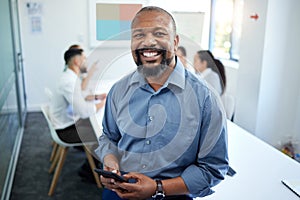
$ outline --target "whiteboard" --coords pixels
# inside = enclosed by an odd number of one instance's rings
[[[198,44],[199,45],[201,44],[203,28],[205,13],[203,12],[172,12],[173,16],[174,16],[177,27],[177,32],[187,37]]]

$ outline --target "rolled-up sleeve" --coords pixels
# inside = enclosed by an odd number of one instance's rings
[[[202,112],[202,119],[200,129],[200,142],[197,159],[196,163],[187,167],[181,175],[190,193],[194,196],[198,196],[202,197],[213,193],[212,187],[219,183],[225,176],[228,169],[228,156],[227,135],[226,116],[219,101],[215,98],[210,95],[206,98]]]

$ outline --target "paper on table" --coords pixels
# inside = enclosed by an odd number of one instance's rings
[[[298,196],[300,197],[300,180],[282,180],[281,182],[292,191]]]

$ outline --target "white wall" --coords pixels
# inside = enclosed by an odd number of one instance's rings
[[[19,2],[20,20],[22,36],[24,60],[28,105],[29,110],[38,110],[41,104],[48,100],[44,94],[44,88],[47,87],[54,89],[56,81],[64,67],[63,54],[70,44],[79,43],[86,47],[88,40],[88,28],[87,1],[83,0],[46,0],[34,1],[41,3],[43,7],[42,20],[42,32],[35,34],[31,33],[30,18],[27,12],[26,3],[30,1],[20,0]]]
[[[244,128],[253,133],[255,132],[256,121],[258,100],[259,98],[259,88],[261,76],[263,53],[265,37],[266,12],[267,10],[267,0],[245,0],[244,5],[243,27],[242,31],[240,51],[240,55],[238,77],[236,97],[236,103],[235,122]],[[255,12],[259,14],[259,20],[255,21],[248,16]]]
[[[298,63],[300,41],[298,37],[300,33],[300,25],[297,21],[300,17],[300,2],[296,0],[287,0],[284,4],[279,0],[268,1],[252,0],[245,0],[245,12],[244,23],[242,35],[241,54],[237,91],[236,119],[235,122],[269,143],[275,146],[288,135],[295,135],[300,133],[299,126],[299,108],[299,101],[300,69]],[[257,12],[260,18],[256,21],[250,20],[248,16],[254,12]]]
[[[300,88],[299,86],[298,93],[298,106],[296,110],[295,124],[294,127],[293,131],[294,133],[294,138],[299,141],[300,141],[300,122],[299,124],[300,120]]]
[[[296,39],[300,34],[300,25],[297,20],[300,16],[299,12],[300,2],[296,0],[291,0],[284,4],[277,4],[273,1],[269,1],[268,12],[268,23],[266,31],[266,38],[268,39],[265,44],[264,57],[261,86],[261,96],[259,108],[260,112],[258,116],[256,134],[263,139],[268,141],[272,144],[278,143],[284,135],[294,135],[295,133],[293,129],[295,123],[297,113],[296,113],[299,100],[298,91],[300,84],[300,69],[298,62],[300,40]]]

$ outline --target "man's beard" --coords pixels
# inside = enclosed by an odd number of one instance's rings
[[[82,65],[81,67],[80,65],[80,73],[87,73],[88,69],[87,71],[87,65],[85,61]]]
[[[85,66],[84,68],[80,68],[80,73],[87,73],[87,68]]]
[[[163,58],[160,64],[154,67],[150,67],[144,66],[141,60],[140,53],[142,51],[147,50],[151,50],[151,48],[146,48],[148,49],[136,49],[135,52],[137,59],[136,63],[137,67],[137,71],[141,74],[146,78],[152,77],[153,78],[157,78],[161,76],[168,68],[170,63],[171,63],[172,59],[167,59],[166,57],[167,51],[163,49],[159,49],[159,50],[161,53]]]

